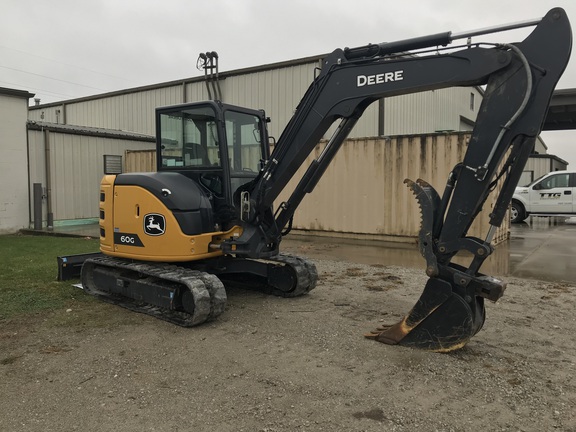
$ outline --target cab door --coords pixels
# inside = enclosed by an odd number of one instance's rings
[[[553,173],[533,185],[530,189],[530,201],[532,205],[532,209],[531,213],[573,213],[574,209],[574,174],[563,172],[561,173]]]
[[[239,187],[252,180],[256,177],[262,167],[262,161],[268,159],[269,154],[268,141],[265,121],[261,112],[225,105],[224,115],[226,140],[227,146],[226,151],[229,165],[231,188],[233,194]]]

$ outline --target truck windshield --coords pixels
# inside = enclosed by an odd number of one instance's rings
[[[545,174],[541,176],[532,181],[525,186],[525,187],[529,187],[533,185],[539,181],[546,175],[548,174]]]
[[[188,168],[194,168],[219,167],[221,164],[218,144],[215,113],[211,107],[201,106],[171,112],[161,113],[159,117],[159,131],[161,143],[161,159],[163,167]]]

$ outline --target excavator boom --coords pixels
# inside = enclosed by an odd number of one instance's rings
[[[505,282],[478,273],[483,262],[492,252],[491,240],[496,228],[501,225],[516,185],[542,127],[554,89],[567,64],[571,50],[571,28],[564,10],[558,8],[550,11],[544,18],[486,30],[455,35],[449,32],[410,40],[335,51],[324,60],[322,70],[310,87],[281,136],[268,162],[258,177],[244,188],[245,201],[249,195],[252,209],[243,235],[222,245],[224,251],[254,257],[276,254],[283,231],[290,223],[296,209],[306,194],[311,192],[354,125],[368,106],[379,98],[455,86],[486,86],[482,103],[464,160],[453,169],[442,196],[423,180],[407,181],[421,208],[422,220],[419,242],[429,280],[420,299],[410,313],[398,324],[369,333],[367,337],[386,343],[400,344],[440,351],[449,351],[461,347],[482,327],[485,318],[484,299],[497,300],[505,290]],[[404,51],[449,44],[453,38],[534,25],[535,29],[523,42],[511,44],[471,44],[452,52],[427,51],[416,54]],[[317,143],[336,120],[341,122],[320,156],[313,161],[288,200],[280,205],[277,214],[270,211],[274,202]],[[483,240],[467,236],[467,231],[498,182],[501,186],[486,236]],[[465,268],[450,262],[459,251],[469,251],[473,256],[470,266]]]

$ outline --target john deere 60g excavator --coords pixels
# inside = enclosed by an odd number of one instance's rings
[[[555,87],[568,62],[571,49],[571,28],[564,10],[556,8],[540,19],[459,34],[449,32],[400,41],[335,50],[323,60],[322,68],[309,87],[270,155],[265,112],[226,104],[215,100],[156,109],[157,139],[157,172],[107,175],[102,179],[100,201],[101,256],[85,260],[82,269],[82,284],[87,292],[112,302],[189,327],[215,318],[225,310],[226,294],[222,280],[242,281],[272,294],[288,297],[303,295],[314,288],[318,277],[314,264],[304,259],[278,253],[282,237],[290,230],[293,215],[306,193],[311,193],[341,145],[368,105],[381,98],[454,86],[486,86],[479,114],[463,161],[454,167],[441,196],[424,180],[406,181],[419,203],[422,216],[419,244],[429,279],[418,302],[401,322],[386,328],[379,328],[365,336],[376,341],[445,352],[461,347],[482,328],[485,317],[484,299],[497,300],[502,296],[506,283],[478,272],[485,259],[492,253],[491,238],[505,216],[515,188],[540,131]],[[331,125],[339,119],[339,125],[319,157],[312,162],[289,198],[273,209],[273,203]],[[470,37],[529,25],[535,28],[523,42],[509,44],[470,43]],[[490,226],[484,239],[467,236],[467,231],[497,183],[501,186],[490,216]],[[459,251],[467,251],[474,255],[468,268],[451,262]],[[442,48],[458,39],[469,39],[462,47]]]

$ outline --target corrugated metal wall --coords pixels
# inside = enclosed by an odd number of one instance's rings
[[[154,114],[156,107],[182,103],[182,86],[171,86],[160,89],[143,91],[74,103],[66,105],[66,124],[87,126],[140,133],[150,135],[155,135]]]
[[[127,131],[151,135],[155,135],[154,110],[158,107],[205,100],[209,99],[204,80],[196,80],[174,85],[160,86],[116,94],[106,95],[42,107],[30,107],[29,120],[85,126]],[[269,128],[270,135],[278,138],[314,77],[314,72],[317,62],[286,66],[275,69],[226,76],[220,82],[224,102],[256,109],[264,109],[272,119]]]
[[[332,232],[347,236],[402,242],[414,242],[420,227],[420,210],[415,198],[402,181],[407,178],[414,180],[421,178],[429,182],[441,195],[450,170],[463,159],[469,135],[460,133],[423,136],[401,136],[388,139],[375,138],[351,139],[346,141],[312,194],[306,196],[299,208],[294,219],[294,228],[313,232]],[[488,230],[488,216],[493,204],[490,197],[483,211],[471,228],[469,235],[485,238]],[[494,244],[508,238],[509,224],[507,220],[494,237]],[[307,161],[307,165],[320,154],[323,145],[319,145]],[[280,196],[280,200],[288,199],[288,190]],[[294,178],[287,189],[292,190],[296,185]],[[295,177],[300,179],[304,172],[302,167]]]
[[[389,138],[347,139],[311,195],[306,196],[296,213],[294,220],[294,229],[321,235],[384,240],[398,242],[415,242],[420,228],[420,211],[416,199],[403,182],[407,177],[413,180],[420,178],[430,182],[441,195],[449,173],[454,166],[463,159],[470,135],[461,133],[420,136],[401,136]],[[492,195],[468,234],[483,239],[488,231],[488,216],[493,206]],[[137,171],[153,171],[155,167],[149,151],[131,152],[126,159],[130,166],[138,167]],[[278,202],[286,200],[311,162],[320,155],[325,143],[317,146],[280,196]],[[494,237],[494,245],[508,238],[509,222],[507,218]]]
[[[519,186],[523,186],[527,185],[533,181],[546,174],[553,171],[563,170],[567,170],[567,164],[562,160],[552,155],[537,154],[530,157],[525,167],[521,178],[519,182]]]
[[[281,132],[292,116],[299,102],[313,80],[315,67],[320,66],[315,62],[302,65],[298,65],[229,77],[221,83],[225,102],[255,109],[264,109],[267,114],[273,121],[268,125],[270,135],[278,138]]]
[[[471,130],[473,126],[463,127],[463,119],[471,122],[475,121],[482,98],[481,93],[475,88],[466,88],[454,87],[438,90],[392,97],[385,100],[384,117],[384,135],[389,136],[452,131]],[[355,134],[354,137],[371,136],[369,135]],[[474,100],[471,106],[471,94]]]
[[[40,130],[28,130],[30,170],[30,184],[41,183],[46,189],[46,138],[48,139],[51,176],[51,188],[52,210],[55,221],[62,220],[92,218],[98,217],[99,196],[100,182],[104,173],[103,160],[103,155],[119,155],[123,156],[126,150],[137,149],[150,149],[155,147],[154,143],[115,138],[106,138],[99,136],[82,135]],[[46,200],[43,200],[43,214],[46,219]],[[29,206],[33,208],[32,201]]]
[[[155,107],[205,100],[209,98],[204,80],[198,78],[176,83],[169,83],[65,102],[30,108],[29,120],[120,130],[154,135],[154,111]],[[272,121],[269,125],[270,136],[278,138],[313,79],[320,63],[317,59],[304,62],[283,63],[276,67],[256,68],[246,71],[223,73],[220,83],[224,102],[256,109],[264,109]],[[384,130],[382,134],[386,136],[462,130],[462,118],[475,121],[482,96],[478,89],[465,87],[450,88],[388,98],[384,107]],[[378,102],[369,107],[352,132],[351,137],[379,136],[379,115]],[[470,93],[475,95],[476,105],[470,109]],[[329,138],[334,128],[325,135]]]
[[[547,173],[550,172],[550,160],[541,158],[530,158],[527,163],[518,184],[520,186],[524,186],[529,184],[534,180]]]
[[[128,173],[141,172],[151,172],[156,171],[156,152],[155,148],[150,150],[126,150],[124,158],[124,172]]]

